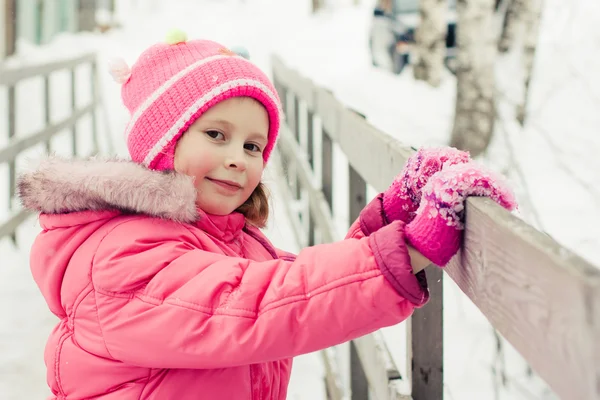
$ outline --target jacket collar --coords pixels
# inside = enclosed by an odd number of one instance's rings
[[[241,213],[235,212],[223,216],[208,214],[198,208],[199,217],[195,224],[196,226],[212,236],[217,238],[227,243],[231,242],[238,238],[246,224],[246,219]]]
[[[41,161],[38,167],[32,171],[21,174],[17,183],[18,195],[23,205],[27,209],[45,214],[63,214],[81,212],[115,210],[125,213],[142,214],[172,220],[178,222],[195,224],[212,235],[226,240],[231,239],[241,232],[245,224],[245,217],[239,213],[222,216],[209,215],[196,207],[196,190],[191,177],[173,171],[165,172],[150,170],[139,164],[126,160],[94,158],[84,159],[65,159],[57,157],[50,157]]]

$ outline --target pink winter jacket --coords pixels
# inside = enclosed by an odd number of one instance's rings
[[[31,249],[31,270],[52,312],[61,319],[49,337],[45,352],[47,380],[55,399],[285,399],[291,370],[292,357],[338,344],[407,319],[415,307],[425,304],[428,295],[424,274],[413,275],[403,237],[403,225],[395,222],[383,228],[380,197],[367,207],[345,241],[306,248],[296,257],[273,248],[260,231],[246,224],[243,215],[213,216],[202,213],[194,207],[195,191],[191,179],[181,174],[154,172],[128,161],[68,161],[55,158],[44,161],[36,171],[20,176],[18,192],[25,207],[40,212],[41,232]]]

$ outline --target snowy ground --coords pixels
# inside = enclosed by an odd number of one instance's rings
[[[162,39],[170,27],[186,30],[190,38],[209,38],[230,46],[242,44],[249,49],[255,62],[269,72],[269,55],[276,51],[290,65],[330,89],[346,104],[364,113],[373,124],[404,142],[414,145],[446,144],[452,123],[455,80],[448,74],[440,88],[434,89],[412,79],[410,68],[398,77],[370,66],[367,44],[370,10],[366,1],[359,7],[349,7],[350,0],[329,1],[331,8],[314,17],[309,16],[310,1],[301,0],[200,0],[144,1],[134,8],[131,1],[118,2],[123,29],[105,34],[63,35],[44,48],[33,48],[22,42],[19,57],[13,63],[31,63],[80,53],[87,49],[99,52],[101,87],[105,107],[99,116],[101,125],[109,128],[117,153],[126,154],[121,135],[128,114],[119,101],[119,87],[106,73],[105,64],[109,57],[122,56],[131,64],[145,47]],[[515,92],[516,55],[504,57],[498,64],[499,91],[505,100],[500,109],[505,120],[490,151],[486,161],[507,172],[520,190],[523,217],[594,263],[600,266],[600,163],[595,153],[600,149],[600,113],[595,112],[600,102],[600,80],[596,72],[600,66],[600,5],[593,0],[560,1],[548,0],[544,16],[542,37],[534,74],[530,123],[522,130],[509,120]],[[6,240],[0,241],[0,355],[0,398],[9,400],[41,398],[46,393],[42,352],[46,336],[54,322],[30,277],[27,265],[27,250],[38,229],[33,218],[19,231],[19,250]],[[518,356],[507,346],[503,357],[496,357],[494,337],[490,326],[474,306],[446,278],[445,284],[445,385],[447,398],[539,399],[551,397],[536,378],[529,379]],[[290,394],[293,399],[317,399],[322,396],[321,367],[315,354],[296,360]],[[29,82],[20,87],[19,109],[27,111],[17,115],[18,134],[26,135],[40,128],[43,120],[40,107],[35,104],[30,93],[40,93],[40,82]],[[297,250],[281,204],[275,190],[274,215],[267,233],[277,246],[290,251]],[[402,334],[403,324],[385,331],[400,368],[404,370]],[[55,91],[53,117],[56,121],[68,111],[69,100],[66,89]],[[347,225],[343,184],[336,189],[336,219],[341,227]],[[491,372],[494,365],[501,370],[504,362],[508,379],[507,387],[498,387],[499,378]],[[68,152],[70,138],[65,133],[55,142],[57,152]],[[53,79],[54,85],[67,87],[67,77],[58,73]],[[5,195],[0,197],[0,220],[4,219],[7,206]],[[42,150],[34,149],[19,159],[19,166]],[[0,166],[0,187],[5,188],[5,166]],[[4,93],[0,93],[0,110],[6,110]],[[89,129],[89,121],[83,120],[80,129]],[[83,88],[78,100],[85,102],[86,92]],[[273,186],[272,173],[267,173],[267,182]],[[106,135],[100,139],[104,149],[108,141]],[[516,162],[508,162],[511,152]],[[6,142],[0,134],[0,147]],[[85,69],[80,79],[85,82]]]

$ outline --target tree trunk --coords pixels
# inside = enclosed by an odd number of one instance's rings
[[[528,0],[508,0],[503,21],[502,29],[498,45],[498,51],[505,53],[509,51],[513,45],[518,34],[519,27],[522,26],[521,22],[523,17],[522,14],[524,10],[525,4]]]
[[[312,0],[312,13],[316,13],[322,6],[322,0]]]
[[[521,103],[517,107],[517,119],[523,127],[526,117],[526,110],[529,97],[530,87],[533,69],[534,60],[539,36],[539,30],[542,8],[543,4],[543,0],[527,0],[524,7],[522,19],[524,23],[523,59],[524,77],[524,89]]]
[[[457,92],[455,117],[453,130],[450,145],[470,152],[472,156],[476,156],[484,152],[491,140],[494,128],[495,112],[495,101],[494,94],[495,90],[494,67],[496,55],[496,44],[495,36],[490,28],[493,18],[494,0],[457,0],[458,21],[457,40],[458,45]]]
[[[420,3],[420,14],[421,20],[415,33],[416,44],[415,53],[417,59],[413,68],[415,80],[423,80],[435,87],[440,85],[446,50],[445,40],[447,32],[447,11],[448,5],[446,0],[422,0]]]

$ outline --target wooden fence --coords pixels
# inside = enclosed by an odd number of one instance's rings
[[[372,335],[354,341],[351,346],[351,391],[353,400],[373,398],[378,400],[397,399],[408,395],[415,400],[443,399],[443,333],[441,276],[445,272],[475,304],[493,325],[520,353],[533,369],[563,399],[600,399],[600,270],[488,199],[471,197],[467,201],[464,246],[444,270],[434,267],[427,268],[432,300],[411,318],[408,339],[408,377],[399,377],[386,358],[385,346]],[[285,176],[280,189],[288,199],[286,205],[300,246],[343,239],[343,232],[337,232],[332,215],[334,175],[332,151],[335,142],[348,159],[349,222],[357,218],[367,199],[367,183],[379,192],[386,189],[413,151],[369,124],[361,115],[346,108],[329,92],[285,65],[278,57],[272,59],[273,77],[289,123],[281,129],[278,148]],[[329,399],[340,400],[344,392],[329,350],[322,353],[326,371],[326,385]],[[319,138],[321,152],[316,154],[315,138]],[[316,176],[315,161],[319,161],[320,177]],[[307,199],[308,208],[302,207],[302,199]],[[404,391],[398,381],[408,383]]]
[[[11,213],[7,221],[0,222],[0,239],[8,235],[16,242],[15,230],[30,214],[24,210],[12,211],[15,195],[16,168],[15,161],[20,153],[44,142],[47,152],[52,152],[51,139],[60,132],[70,129],[72,137],[71,155],[78,155],[78,136],[77,123],[79,119],[86,115],[91,114],[93,149],[93,153],[97,153],[99,148],[98,142],[96,109],[98,104],[96,54],[90,53],[78,57],[43,64],[17,68],[13,67],[3,67],[0,63],[0,86],[7,87],[7,107],[6,111],[7,129],[0,132],[8,132],[8,144],[0,149],[0,164],[8,164],[8,202]],[[32,78],[43,78],[42,104],[45,127],[39,131],[29,135],[21,137],[16,135],[17,129],[16,123],[17,109],[16,88],[19,83]],[[51,74],[68,69],[70,73],[70,87],[71,115],[67,118],[59,122],[51,122]],[[79,106],[77,99],[77,86],[76,71],[78,67],[86,64],[90,65],[91,102],[84,106]],[[36,99],[35,94],[28,94],[33,103]],[[30,104],[32,108],[37,104]],[[59,89],[65,90],[63,86]]]

